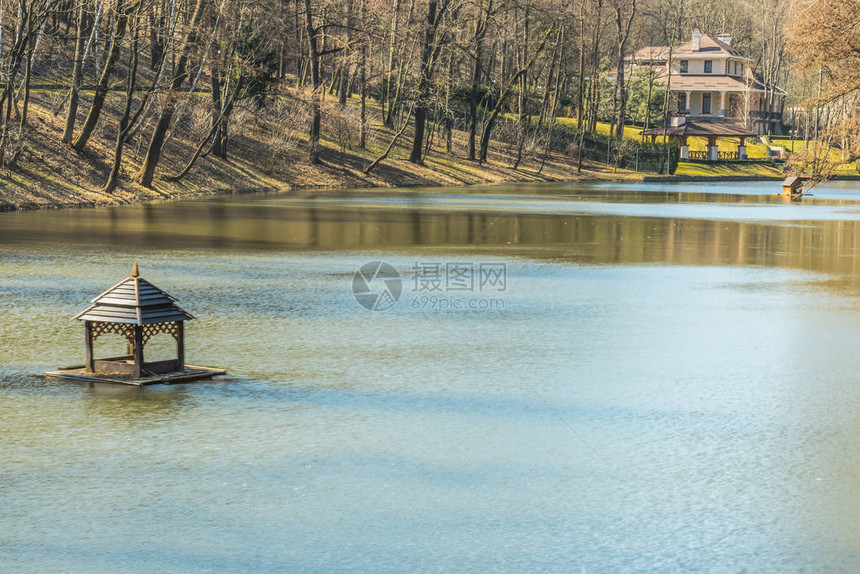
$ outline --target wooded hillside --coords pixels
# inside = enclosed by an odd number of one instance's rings
[[[599,120],[610,124],[610,137],[621,138],[624,123],[652,124],[661,121],[669,105],[665,92],[644,76],[625,77],[624,58],[643,45],[679,45],[695,25],[707,33],[732,32],[735,46],[752,55],[763,78],[796,90],[795,105],[804,106],[818,78],[791,66],[787,29],[793,3],[781,0],[269,0],[0,0],[0,164],[9,189],[34,184],[28,174],[52,163],[55,176],[109,194],[121,187],[204,185],[241,181],[243,170],[252,174],[245,187],[276,187],[327,172],[335,185],[345,168],[354,184],[378,184],[373,174],[396,159],[416,167],[453,160],[475,163],[474,173],[450,182],[478,182],[485,168],[531,171],[533,177],[544,177],[545,166],[557,176],[581,169],[585,134],[596,132]],[[576,117],[574,137],[556,121],[557,116]],[[823,128],[820,116],[813,137]],[[402,177],[409,184],[409,167]]]

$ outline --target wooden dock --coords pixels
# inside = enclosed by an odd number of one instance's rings
[[[75,382],[118,384],[137,386],[144,386],[158,384],[178,384],[210,379],[216,376],[225,374],[226,370],[217,368],[185,365],[185,370],[181,371],[140,377],[130,377],[91,373],[86,372],[85,365],[75,365],[77,366],[61,367],[56,371],[45,372],[45,377]]]

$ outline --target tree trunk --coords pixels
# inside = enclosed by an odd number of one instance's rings
[[[85,22],[87,15],[84,2],[81,2],[78,12],[76,24],[76,36],[75,51],[71,84],[68,99],[68,103],[66,120],[64,132],[62,138],[63,143],[70,144],[72,141],[78,106],[79,96],[79,90],[81,85],[82,65],[83,55],[85,44]]]
[[[393,7],[387,70],[383,87],[384,92],[382,100],[382,111],[383,121],[387,127],[391,128],[394,124],[393,111],[394,102],[392,96],[394,66],[395,48],[398,31],[398,15],[400,8],[400,0],[394,0]],[[389,108],[386,114],[386,104]]]
[[[166,178],[171,181],[178,181],[187,175],[196,162],[203,155],[203,149],[212,137],[220,134],[226,138],[226,133],[227,119],[233,108],[235,98],[241,91],[241,79],[240,84],[230,93],[225,95],[226,102],[220,115],[224,123],[218,122],[213,124],[210,130],[196,148],[192,156],[183,169],[177,174]]]
[[[115,11],[115,21],[111,36],[111,42],[107,59],[96,87],[92,102],[80,134],[73,140],[72,147],[77,151],[81,151],[86,145],[97,123],[109,90],[110,79],[120,52],[121,42],[127,23],[128,14],[121,0],[117,0]]]
[[[366,34],[362,41],[360,67],[360,115],[359,138],[359,149],[366,149],[367,131],[366,106],[367,88],[367,51],[369,39]],[[366,31],[366,0],[361,0],[360,15],[362,29]]]
[[[142,165],[136,177],[137,181],[145,187],[151,187],[155,171],[160,158],[161,149],[175,109],[175,95],[171,93],[168,96],[151,139]],[[174,71],[171,86],[173,92],[179,89],[187,76],[186,69],[189,56],[191,49],[196,42],[198,27],[203,14],[204,0],[196,0],[195,6],[183,44],[180,50],[180,56]]]
[[[493,0],[488,0],[487,6],[483,13],[484,17],[476,23],[476,28],[474,37],[475,59],[473,68],[472,81],[470,89],[470,116],[468,142],[468,159],[474,161],[476,154],[476,143],[478,119],[478,90],[483,70],[482,66],[483,62],[483,46],[489,20],[493,6]]]
[[[518,128],[517,149],[513,169],[517,170],[522,159],[523,152],[526,139],[529,129],[530,118],[527,113],[527,92],[528,88],[527,79],[527,74],[525,73],[520,75],[519,82],[518,105]],[[528,47],[530,12],[529,6],[526,6],[523,21],[523,30],[521,40],[521,46],[522,50],[517,54],[518,65],[521,67],[526,60]]]
[[[596,127],[599,103],[600,89],[600,51],[599,53],[601,30],[601,23],[603,0],[596,0],[596,4],[597,10],[594,22],[594,31],[592,53],[592,71],[590,80],[589,117],[588,128],[591,133],[596,132]]]
[[[409,161],[419,165],[423,163],[423,150],[427,116],[430,85],[432,78],[433,55],[437,26],[448,0],[444,0],[437,16],[438,0],[428,0],[428,7],[422,46],[420,75],[417,98],[414,114],[414,134],[412,148]]]
[[[408,112],[403,120],[401,125],[397,132],[395,133],[385,151],[363,170],[364,175],[370,174],[380,163],[386,159],[394,147],[396,143],[405,131],[408,125],[409,118],[412,114],[412,110],[414,107],[414,101],[413,106]]]
[[[125,139],[130,127],[130,119],[135,87],[138,59],[138,45],[140,18],[140,8],[143,4],[139,2],[134,20],[134,30],[132,42],[129,48],[129,60],[125,104],[119,124],[112,165],[104,190],[107,193],[113,193],[118,183]]]
[[[159,70],[161,66],[165,50],[164,37],[158,32],[164,30],[165,22],[165,4],[163,1],[157,14],[153,11],[149,17],[150,43],[150,69],[155,72]]]
[[[584,125],[585,110],[584,106],[585,90],[585,51],[586,47],[585,34],[585,0],[581,0],[579,19],[579,50],[578,73],[578,94],[577,117],[577,128],[579,135],[577,166],[577,173],[581,173],[583,163]]]
[[[312,88],[312,117],[309,142],[309,152],[308,159],[311,164],[319,164],[319,144],[321,125],[321,106],[320,61],[319,51],[317,45],[317,31],[313,24],[311,8],[311,0],[304,0],[305,12],[305,25],[307,34]]]
[[[346,0],[346,42],[347,48],[343,54],[343,63],[341,69],[341,75],[338,96],[338,102],[341,107],[345,107],[349,96],[350,84],[350,60],[352,34],[351,29],[353,25],[352,11],[353,7],[352,0]]]
[[[220,69],[217,59],[214,57],[210,63],[210,75],[212,98],[212,129],[214,133],[210,152],[217,157],[222,159],[226,159],[226,148],[225,143],[222,138],[222,119],[223,110],[222,103]]]
[[[486,161],[492,129],[505,100],[520,77],[529,70],[545,46],[548,37],[553,30],[553,26],[550,26],[544,35],[540,43],[531,59],[511,77],[505,88],[502,92],[491,113],[486,126],[482,134],[479,161],[482,162]]]
[[[555,41],[550,59],[550,63],[547,75],[547,79],[541,99],[541,107],[538,120],[538,128],[542,127],[544,122],[548,120],[548,110],[551,91],[553,88],[553,81],[555,74],[555,69],[558,56],[558,51],[562,38],[563,26],[556,35],[556,41]]]

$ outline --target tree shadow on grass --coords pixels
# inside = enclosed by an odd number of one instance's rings
[[[57,194],[70,194],[78,197],[80,193],[90,191],[77,184],[62,179],[62,177],[53,178],[23,165],[18,165],[10,172],[6,172],[1,178],[6,181],[27,188],[29,195],[48,200],[55,200]],[[89,201],[80,201],[80,205],[89,205],[93,203]]]

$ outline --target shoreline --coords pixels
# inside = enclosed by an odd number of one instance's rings
[[[642,183],[673,182],[730,182],[753,181],[782,181],[786,178],[780,176],[747,175],[703,176],[676,175],[664,176],[666,175],[642,176]],[[826,181],[860,181],[860,175],[846,174],[842,175],[834,175]]]
[[[427,149],[422,164],[411,163],[406,139],[391,148],[388,160],[378,164],[370,175],[363,170],[386,151],[394,133],[375,119],[369,122],[366,146],[360,148],[352,134],[344,139],[330,130],[323,130],[317,163],[310,164],[307,157],[307,135],[304,124],[289,123],[286,141],[272,139],[270,121],[274,119],[260,114],[235,119],[226,158],[204,154],[180,180],[171,176],[181,172],[197,151],[199,140],[190,128],[176,131],[163,152],[152,187],[144,187],[135,182],[146,147],[146,134],[138,133],[126,143],[119,186],[110,194],[102,191],[111,165],[105,159],[113,157],[116,135],[108,129],[96,130],[84,150],[78,151],[61,141],[64,126],[43,94],[37,94],[29,106],[34,128],[28,133],[28,142],[12,168],[0,170],[0,212],[98,207],[259,192],[288,192],[292,190],[323,190],[458,187],[520,182],[527,185],[540,182],[641,180],[640,174],[585,160],[582,173],[578,174],[572,156],[558,151],[539,152],[538,147],[520,155],[509,143],[494,141],[487,159],[481,163],[467,159],[467,132],[453,129],[447,151],[442,141],[436,141],[436,150]],[[118,122],[119,108],[115,100],[108,100],[103,111],[103,126]],[[337,105],[329,102],[325,109],[332,118],[339,118]]]
[[[68,203],[15,205],[0,203],[0,213],[9,213],[61,209],[88,209],[104,207],[114,207],[189,200],[197,200],[234,195],[246,195],[258,193],[273,193],[277,194],[295,192],[327,191],[334,192],[347,191],[426,190],[444,188],[461,190],[465,193],[476,187],[499,187],[519,184],[532,185],[579,182],[588,184],[596,183],[710,183],[756,181],[783,181],[782,177],[755,175],[696,176],[684,175],[642,175],[631,173],[614,174],[589,170],[581,176],[567,177],[543,177],[539,179],[528,179],[529,171],[519,172],[526,177],[483,181],[453,185],[442,182],[412,183],[407,182],[397,185],[378,184],[356,185],[330,185],[318,184],[302,185],[290,184],[216,189],[212,191],[197,191],[181,194],[163,194],[154,189],[152,196],[137,196],[132,199],[122,198],[112,202],[74,201]],[[832,177],[829,181],[860,181],[860,175],[845,174]]]
[[[266,185],[216,189],[211,191],[193,191],[189,193],[165,194],[155,189],[148,194],[129,197],[116,197],[117,201],[74,201],[45,204],[34,203],[19,205],[0,203],[0,213],[66,209],[86,209],[138,205],[150,203],[173,202],[187,200],[198,200],[233,195],[246,195],[258,193],[277,193],[327,191],[336,192],[345,191],[424,190],[439,188],[461,189],[467,191],[475,187],[491,187],[520,184],[527,185],[578,182],[587,183],[612,182],[619,183],[623,182],[638,183],[644,179],[640,176],[626,173],[611,174],[590,169],[584,171],[582,175],[570,177],[541,176],[537,179],[534,173],[528,170],[516,172],[523,177],[495,180],[490,180],[453,184],[442,181],[413,183],[409,181],[392,185],[363,182],[367,184],[334,185],[318,184],[300,185],[287,183]]]

